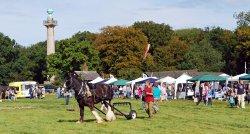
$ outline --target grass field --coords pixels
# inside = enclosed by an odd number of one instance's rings
[[[55,133],[93,133],[100,134],[98,133],[130,134],[151,133],[149,134],[182,133],[210,133],[208,134],[217,133],[250,133],[250,106],[246,105],[246,109],[228,108],[227,103],[218,101],[214,102],[213,107],[207,107],[202,104],[196,107],[192,101],[182,100],[166,102],[160,103],[160,111],[155,115],[153,119],[148,119],[146,113],[140,109],[140,101],[130,100],[125,100],[133,102],[133,108],[137,111],[138,117],[134,120],[127,120],[119,115],[117,120],[113,122],[105,122],[101,124],[97,124],[94,119],[88,108],[85,108],[85,123],[81,124],[76,124],[75,122],[79,117],[78,107],[74,98],[70,100],[71,107],[75,109],[75,111],[67,111],[64,103],[64,99],[56,99],[54,95],[47,95],[46,98],[41,100],[19,99],[15,102],[5,101],[0,104],[0,133]],[[119,107],[125,111],[128,107]],[[125,101],[119,99],[114,101]]]

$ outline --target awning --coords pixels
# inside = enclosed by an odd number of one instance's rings
[[[204,82],[205,81],[211,82],[212,81],[226,81],[226,78],[224,78],[220,76],[208,74],[203,74],[205,75],[199,75],[192,78],[187,81],[189,81],[193,82],[198,81]]]
[[[187,83],[187,80],[191,79],[192,77],[188,75],[185,73],[184,73],[176,79],[176,83]]]
[[[97,77],[97,78],[89,82],[90,83],[94,84],[100,82],[104,80],[105,79],[100,78],[102,77]]]
[[[155,77],[147,77],[147,79],[140,81],[136,82],[139,83],[145,83],[146,81],[150,81],[150,83],[153,83],[157,81],[158,79]]]
[[[244,73],[242,74],[241,74],[228,78],[228,81],[239,81],[239,78],[248,74]]]
[[[250,80],[250,74],[247,74],[247,75],[239,77],[240,80]]]
[[[114,85],[118,86],[122,86],[127,85],[128,80],[121,79],[117,81],[112,83]]]
[[[168,76],[163,78],[162,78],[157,81],[160,82],[165,82],[171,84],[171,83],[175,83],[175,81],[176,79],[172,77]]]
[[[110,84],[116,81],[117,81],[117,79],[113,77],[109,79],[109,80],[103,83],[107,84]]]

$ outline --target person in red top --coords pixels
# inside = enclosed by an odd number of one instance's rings
[[[146,107],[146,111],[150,118],[151,117],[153,116],[153,104],[154,100],[152,86],[150,85],[150,81],[146,81],[146,83],[144,91],[145,97]]]

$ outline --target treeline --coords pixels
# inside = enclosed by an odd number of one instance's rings
[[[122,27],[124,26],[109,26],[102,28],[100,33],[93,33],[86,31],[77,33],[70,38],[62,40],[56,42],[56,53],[46,57],[46,42],[41,42],[26,48],[19,45],[13,40],[0,33],[0,71],[0,83],[5,84],[11,81],[22,80],[35,80],[41,83],[49,77],[53,75],[58,76],[58,81],[62,80],[66,72],[73,70],[96,70],[101,74],[112,74],[120,78],[131,79],[140,76],[142,72],[149,71],[184,70],[185,69],[197,69],[200,71],[220,71],[232,75],[244,72],[244,62],[246,62],[250,68],[250,12],[242,12],[235,15],[238,26],[235,30],[229,30],[218,27],[206,28],[196,28],[173,30],[172,27],[166,24],[160,24],[150,21],[135,22],[132,26]],[[144,59],[144,53],[148,43],[151,45],[146,58]],[[48,66],[46,64],[47,60]]]

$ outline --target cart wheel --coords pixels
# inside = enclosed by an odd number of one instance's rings
[[[137,116],[137,114],[135,110],[131,110],[129,114],[127,119],[135,119]]]

